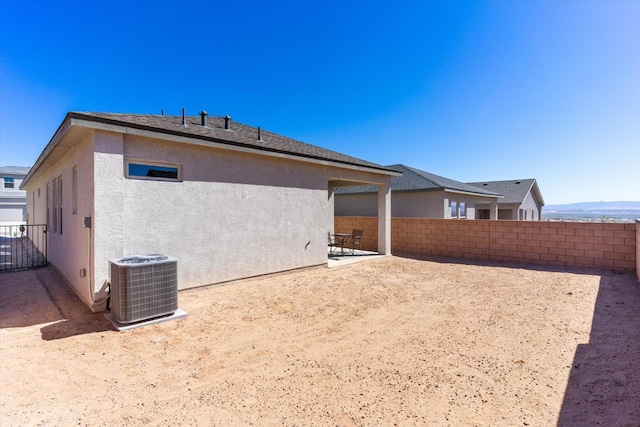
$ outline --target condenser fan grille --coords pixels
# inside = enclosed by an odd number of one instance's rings
[[[114,319],[121,323],[131,323],[171,314],[178,310],[177,279],[177,260],[168,257],[157,255],[146,255],[125,258],[115,261],[111,261],[111,313]]]

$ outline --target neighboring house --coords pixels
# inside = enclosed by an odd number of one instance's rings
[[[498,219],[503,220],[541,220],[544,201],[537,183],[535,179],[523,179],[519,180],[491,181],[468,183],[475,187],[497,193],[501,194],[505,197],[498,201]],[[489,219],[489,205],[481,205],[477,206],[478,212],[478,219]]]
[[[390,179],[399,173],[382,166],[231,121],[229,117],[208,117],[204,111],[200,117],[70,112],[65,118],[22,184],[27,193],[29,222],[49,224],[48,259],[93,311],[103,310],[104,304],[94,302],[105,296],[109,271],[109,260],[131,255],[157,253],[178,259],[178,288],[182,289],[293,269],[327,264],[327,232],[333,230],[333,189],[340,186],[370,184],[379,189],[378,252],[390,254]]]
[[[21,190],[20,186],[30,169],[29,167],[11,166],[2,166],[0,169],[0,178],[2,181],[2,186],[0,189],[0,225],[15,225],[24,224],[26,220],[26,191]]]
[[[391,206],[391,217],[420,218],[447,218],[476,219],[476,207],[479,202],[494,207],[494,218],[497,218],[497,202],[501,197],[498,193],[446,178],[400,164],[386,167],[399,171],[402,175],[391,178],[392,201]],[[377,216],[377,205],[376,188],[372,186],[343,187],[336,191],[335,212],[336,216]]]

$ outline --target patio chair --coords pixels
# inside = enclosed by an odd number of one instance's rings
[[[350,244],[351,242],[351,253],[355,255],[355,251],[356,245],[360,250],[362,254],[362,247],[361,243],[363,234],[363,230],[355,229],[353,229]]]
[[[336,243],[334,238],[332,237],[331,232],[328,232],[328,246],[330,254],[333,254],[338,247],[340,247],[340,245]]]

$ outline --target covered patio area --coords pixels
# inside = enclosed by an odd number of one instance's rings
[[[382,177],[372,176],[375,180],[367,181],[363,181],[360,176],[350,171],[349,176],[336,177],[329,180],[328,189],[328,197],[330,217],[329,220],[329,232],[332,237],[337,237],[335,227],[335,192],[337,188],[346,187],[367,185],[377,189],[377,230],[372,231],[377,234],[377,253],[381,255],[391,255],[391,191],[390,176],[401,176],[399,172],[388,171],[388,175]],[[344,242],[338,242],[340,246],[344,246]],[[344,255],[342,250],[340,255]],[[352,229],[347,231],[351,233]]]

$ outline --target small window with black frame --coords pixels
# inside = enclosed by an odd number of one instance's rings
[[[178,165],[151,163],[131,161],[127,161],[126,166],[126,177],[129,178],[153,180],[174,181],[181,181],[181,167]]]

